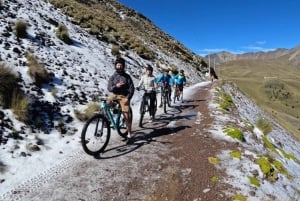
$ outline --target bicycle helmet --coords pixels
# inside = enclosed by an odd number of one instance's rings
[[[180,70],[180,73],[184,73],[184,70]]]
[[[121,58],[117,58],[115,62],[115,68],[118,73],[120,73],[124,72],[125,68],[125,60],[124,59],[120,57]],[[121,68],[116,68],[116,66],[118,63],[122,64],[123,67]]]

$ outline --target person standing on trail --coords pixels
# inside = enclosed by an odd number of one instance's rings
[[[168,97],[171,93],[171,86],[173,82],[172,78],[169,74],[169,70],[168,69],[164,69],[162,74],[156,79],[157,85],[158,83],[161,87],[162,90],[164,86],[165,87],[168,89]],[[160,107],[162,107],[163,99],[163,95],[161,92],[161,102],[159,106]],[[168,105],[170,108],[170,101],[168,101]]]
[[[151,119],[154,120],[154,111],[156,111],[156,107],[155,103],[156,97],[156,91],[157,85],[155,76],[153,74],[153,68],[152,66],[148,66],[146,69],[146,73],[141,78],[136,89],[139,91],[142,86],[145,91],[144,96],[143,98],[147,96],[150,98]]]
[[[218,77],[214,69],[215,68],[210,67],[210,78],[212,83],[214,80],[214,79],[218,79]]]
[[[107,88],[109,92],[113,92],[112,93],[108,98],[108,102],[114,99],[115,99],[119,100],[126,123],[128,134],[127,133],[127,138],[128,142],[131,141],[132,133],[132,118],[130,112],[130,101],[133,96],[135,88],[132,79],[129,74],[128,75],[125,71],[125,60],[122,58],[117,58],[114,64],[115,70],[113,74],[109,79]]]
[[[184,72],[184,70],[180,70],[180,72],[175,76],[174,77],[174,81],[175,87],[178,87],[180,92],[180,95],[182,103],[183,103],[183,88],[186,83],[186,78]],[[175,93],[174,95],[174,103],[175,101]]]

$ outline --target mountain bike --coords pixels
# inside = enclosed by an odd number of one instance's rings
[[[101,108],[99,112],[98,112],[89,119],[87,121],[84,126],[82,130],[81,137],[81,142],[83,149],[87,154],[91,155],[95,155],[99,154],[104,151],[109,141],[111,133],[111,128],[118,131],[116,132],[125,139],[127,135],[127,129],[126,124],[123,113],[121,109],[121,106],[118,100],[114,100],[109,104],[106,103],[106,99],[101,98]],[[129,117],[132,121],[132,110],[130,106]]]
[[[144,116],[146,113],[148,111],[151,118],[153,119],[155,118],[155,114],[157,109],[157,102],[156,95],[156,91],[152,90],[153,91],[147,91],[144,89],[145,92],[144,93],[140,107],[140,112],[139,127],[142,127],[142,123]],[[151,96],[152,96],[156,97],[152,99],[154,99],[154,103],[151,103]]]
[[[176,83],[175,85],[174,97],[173,101],[175,104],[175,100],[179,101],[180,96],[180,92],[179,87]]]
[[[167,105],[170,107],[170,86],[167,84],[163,83],[162,87],[161,88],[161,97],[163,105],[164,113],[168,112],[167,111],[166,109]]]

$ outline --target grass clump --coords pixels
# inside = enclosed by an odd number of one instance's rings
[[[273,159],[270,159],[266,157],[261,157],[257,159],[256,162],[259,166],[262,172],[266,177],[268,181],[272,182],[276,182],[276,181],[278,178],[278,171],[275,169],[273,164],[272,163]]]
[[[68,28],[63,24],[59,24],[59,25],[56,32],[56,36],[61,40],[67,44],[69,45],[72,44],[72,39],[70,38]]]
[[[209,157],[208,159],[209,163],[214,164],[219,164],[220,163],[220,159],[219,159],[215,157]]]
[[[23,20],[20,20],[16,21],[14,28],[15,29],[15,33],[18,38],[25,38],[27,35],[27,27],[28,27],[27,23]]]
[[[4,65],[5,64],[0,64],[0,105],[4,106],[2,107],[4,108],[8,108],[11,106],[13,91],[19,88],[18,83],[18,78],[16,74],[12,72],[12,70]]]
[[[210,181],[214,183],[217,183],[219,180],[217,176],[212,176],[214,177],[211,177]]]
[[[223,110],[227,110],[228,111],[230,107],[234,107],[235,105],[231,97],[228,95],[224,93],[223,95],[222,93],[220,106]]]
[[[29,70],[28,72],[30,76],[34,81],[37,86],[39,86],[44,83],[49,83],[50,81],[50,75],[45,68],[45,66],[44,65],[39,63],[35,56],[29,53],[28,52],[26,56],[28,63]]]
[[[260,185],[260,183],[258,179],[254,177],[250,177],[252,176],[248,177],[251,184],[257,187],[261,186]]]
[[[231,126],[226,128],[225,127],[224,131],[227,135],[231,137],[240,141],[243,141],[244,139],[242,131],[238,128],[234,126]]]
[[[259,118],[256,122],[256,126],[262,131],[262,133],[266,135],[267,134],[271,132],[272,130],[272,125],[267,119],[263,118]]]
[[[276,160],[272,161],[276,169],[280,171],[279,172],[287,176],[287,178],[292,179],[293,177],[289,174],[287,170],[284,166],[280,161],[275,159]]]
[[[100,106],[96,103],[90,103],[86,109],[82,112],[81,112],[78,110],[76,110],[74,111],[75,115],[79,120],[84,121],[85,121],[92,117],[96,112],[100,110]]]
[[[11,107],[18,120],[24,122],[24,123],[28,123],[29,121],[29,107],[31,103],[31,100],[27,97],[25,96],[21,90],[14,90],[12,100]]]
[[[247,199],[244,195],[240,194],[236,194],[233,196],[233,200],[238,201],[247,201]]]
[[[238,151],[232,151],[231,153],[230,151],[230,156],[233,158],[241,158],[241,153]]]
[[[254,129],[254,125],[247,120],[246,119],[242,119],[243,123],[250,129],[251,129],[252,132]]]
[[[285,158],[295,161],[297,161],[297,157],[296,159],[295,155],[287,153],[287,152],[282,149],[280,149],[280,150]]]
[[[262,137],[262,141],[263,141],[265,146],[274,152],[278,154],[278,152],[274,145],[270,142],[266,136],[264,136]]]

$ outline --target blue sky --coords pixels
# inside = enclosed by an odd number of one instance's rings
[[[277,48],[292,48],[300,45],[300,0],[184,0],[117,0],[121,3],[126,6],[138,11],[148,18],[157,26],[170,35],[178,40],[188,48],[194,52],[201,55],[225,50],[234,53],[240,53],[273,50]]]

